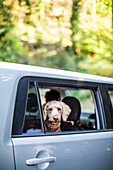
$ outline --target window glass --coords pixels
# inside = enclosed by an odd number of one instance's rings
[[[24,119],[23,134],[38,134],[42,133],[44,129],[41,128],[44,127],[40,124],[42,123],[41,118],[42,116],[40,112],[41,110],[39,109],[38,102],[41,101],[41,103],[40,103],[42,107],[44,124],[45,130],[46,133],[57,132],[73,131],[88,130],[93,130],[98,129],[97,124],[98,116],[96,104],[94,97],[94,93],[92,90],[88,89],[73,87],[66,86],[66,87],[60,85],[60,86],[54,84],[54,86],[51,84],[38,83],[39,92],[40,96],[38,96],[35,83],[33,82],[29,82],[27,97],[26,103],[26,107]],[[39,100],[37,100],[37,95],[39,98]],[[48,105],[48,101],[49,103],[51,105]]]
[[[30,82],[29,85],[29,87],[27,99],[27,104],[25,113],[25,117],[24,124],[23,133],[40,133],[42,132],[41,125],[40,115],[38,105],[36,91],[35,87],[34,82]]]
[[[112,105],[112,109],[113,107],[113,90],[110,90],[108,91],[109,93]]]

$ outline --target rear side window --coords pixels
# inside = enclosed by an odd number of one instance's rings
[[[100,129],[99,110],[97,106],[97,98],[96,96],[97,92],[97,88],[86,84],[85,85],[82,83],[78,85],[78,83],[69,81],[53,80],[42,79],[34,78],[23,78],[19,83],[17,97],[16,101],[14,117],[12,133],[14,135],[23,135],[27,136],[36,135],[41,135],[47,133],[56,133],[59,128],[61,130],[57,133],[66,132],[73,132],[80,131],[95,130]],[[47,106],[51,101],[51,104],[54,100],[60,103],[57,107],[53,104],[51,108]],[[68,106],[68,110],[70,107],[70,111],[67,116],[66,106]],[[56,128],[51,127],[50,124],[54,124]],[[45,117],[45,110],[49,112]],[[55,108],[55,116],[53,111],[51,110]],[[56,126],[58,122],[59,127]],[[56,114],[59,113],[59,115]],[[48,124],[49,121],[49,126]]]

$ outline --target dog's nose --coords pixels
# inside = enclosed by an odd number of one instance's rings
[[[57,118],[59,117],[55,116],[52,118],[56,121],[59,119]]]

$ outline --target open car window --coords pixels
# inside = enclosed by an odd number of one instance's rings
[[[61,129],[62,131],[81,130],[93,130],[97,129],[97,113],[96,104],[94,98],[93,90],[89,89],[79,88],[61,87],[55,87],[47,86],[49,87],[43,86],[41,84],[41,88],[39,85],[40,97],[41,95],[42,107],[46,102],[46,93],[47,93],[52,90],[55,90],[59,92],[61,96],[61,101],[65,102],[65,98],[71,98],[72,96],[72,100],[74,99],[73,98],[77,99],[80,104],[80,110],[78,112],[80,113],[71,113],[73,114],[71,119],[67,120],[67,125],[62,125],[64,122],[62,123],[61,124]],[[75,110],[79,108],[76,108],[76,100],[75,103],[72,103],[72,109]],[[70,124],[72,125],[76,124],[77,128],[69,128]],[[74,114],[78,114],[78,116],[79,116],[77,120],[74,118]],[[71,103],[71,101],[69,102]],[[73,102],[75,101],[72,101]]]
[[[44,109],[47,103],[50,102],[46,97],[47,97],[48,92],[52,91],[56,91],[60,94],[60,98],[58,95],[58,99],[57,101],[56,94],[52,94],[51,97],[51,101],[56,101],[60,103],[61,101],[60,107],[60,109],[58,105],[58,112],[60,112],[61,116],[59,119],[60,128],[60,132],[72,132],[92,130],[96,130],[100,129],[100,126],[98,109],[95,95],[97,91],[96,87],[88,86],[83,84],[78,86],[76,82],[72,83],[68,82],[65,83],[61,81],[55,82],[51,82],[47,80],[42,81],[37,79],[29,80],[29,78],[24,78],[25,80],[23,81],[21,80],[19,85],[17,97],[13,127],[13,135],[32,135],[36,134],[40,135],[51,132],[56,132],[54,129],[47,132],[46,129],[46,121],[44,117]],[[69,115],[65,118],[64,119],[65,112],[62,113],[61,109],[61,104],[63,104],[64,103],[63,107],[67,105],[70,109]],[[50,117],[47,114],[46,118]],[[53,118],[51,118],[51,122],[53,121]],[[55,121],[54,123],[56,123],[56,120]],[[20,108],[21,105],[21,110]],[[64,112],[64,107],[63,110]]]

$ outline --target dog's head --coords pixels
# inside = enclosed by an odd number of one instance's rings
[[[71,111],[71,108],[70,110],[69,106],[62,102],[57,101],[53,100],[55,101],[51,101],[46,104],[43,111],[44,117],[44,121],[48,119],[49,122],[52,122],[52,124],[57,124],[58,121],[59,123],[61,119],[61,115],[64,122],[65,121],[66,121]]]

